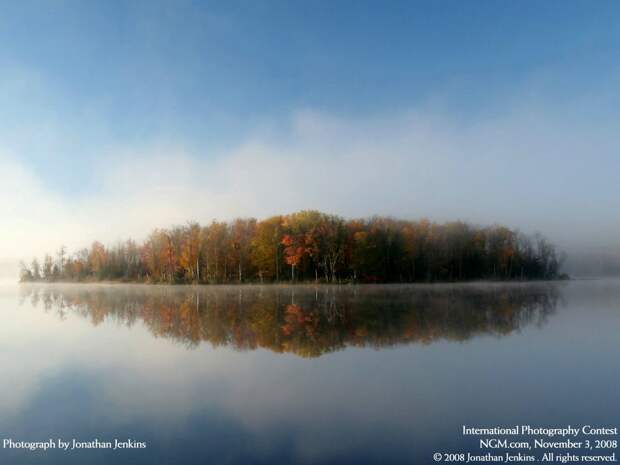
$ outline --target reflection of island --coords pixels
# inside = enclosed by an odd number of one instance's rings
[[[557,288],[550,284],[510,284],[506,285],[406,286],[322,288],[298,287],[201,287],[190,289],[142,286],[24,286],[23,297],[30,299],[34,306],[42,304],[46,311],[56,311],[62,317],[71,312],[90,319],[94,326],[105,320],[114,320],[129,326],[141,319],[155,337],[169,338],[193,347],[206,340],[214,346],[230,346],[238,350],[264,348],[277,352],[290,352],[305,357],[314,357],[348,347],[372,347],[376,348],[415,343],[428,344],[438,340],[464,341],[478,335],[506,335],[532,324],[542,324],[555,309],[558,298]]]

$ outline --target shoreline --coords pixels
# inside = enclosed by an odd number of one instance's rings
[[[223,283],[169,283],[161,282],[155,283],[132,281],[104,280],[100,281],[36,281],[14,282],[18,285],[91,285],[122,286],[126,285],[146,287],[176,287],[180,288],[201,287],[312,287],[376,287],[399,286],[434,286],[457,285],[477,285],[481,284],[490,285],[529,284],[558,283],[573,281],[597,280],[606,278],[573,278],[561,279],[522,280],[494,280],[488,279],[461,281],[408,282],[390,282],[380,283],[346,282],[334,283],[307,281],[293,282],[271,282],[267,283],[253,282],[239,283],[235,282]]]

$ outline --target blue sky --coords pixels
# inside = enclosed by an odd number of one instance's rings
[[[141,173],[153,182],[166,182],[157,173],[172,170],[171,183],[201,185],[206,182],[183,170],[221,173],[222,165],[246,167],[287,161],[287,150],[306,162],[329,163],[324,154],[341,149],[377,175],[376,189],[393,187],[398,199],[412,197],[401,205],[393,198],[381,197],[363,210],[347,204],[357,188],[330,195],[334,211],[346,215],[376,213],[454,217],[486,222],[507,221],[553,233],[567,229],[568,217],[546,225],[548,208],[557,198],[573,200],[583,208],[583,198],[608,201],[616,192],[609,174],[620,167],[615,159],[620,38],[618,2],[539,1],[319,2],[25,1],[0,4],[0,154],[26,179],[27,198],[42,196],[54,199],[49,209],[79,210],[75,203],[96,203],[116,190],[127,192],[127,172]],[[375,172],[373,163],[386,152],[401,154],[398,163],[423,166],[412,174],[412,181],[430,188],[445,175],[438,168],[447,166],[452,180],[461,180],[460,171],[469,173],[472,187],[468,205],[452,205],[464,192],[442,192],[444,203],[409,190],[407,178],[392,186],[388,172]],[[504,206],[480,200],[491,192],[474,187],[509,172],[528,173],[521,160],[540,174],[528,195],[516,177],[494,182],[493,188],[509,187],[505,199],[516,199],[515,215],[497,214]],[[254,195],[254,189],[236,189],[237,198],[224,186],[218,189],[216,175],[209,190],[228,209],[186,210],[182,213],[204,221],[209,214],[249,214],[244,197]],[[501,147],[503,141],[527,141],[527,150],[489,152],[476,166],[491,166],[489,173],[472,173],[468,160],[477,154],[457,148],[469,140],[473,147]],[[298,186],[297,199],[273,207],[292,208],[323,207],[326,203],[312,195],[326,186]],[[406,152],[411,133],[420,144],[414,157]],[[605,203],[591,221],[599,221],[612,210]],[[181,218],[153,210],[163,224]],[[64,222],[85,223],[89,218],[62,217]],[[592,154],[588,147],[596,149],[594,165],[583,166]],[[536,196],[549,202],[536,211]],[[563,145],[574,150],[565,154],[556,151]],[[556,178],[571,179],[570,194],[566,184]],[[258,209],[256,215],[271,213],[272,209]]]
[[[37,81],[34,93],[27,89],[8,97],[1,111],[3,126],[52,124],[67,135],[54,152],[25,140],[21,156],[52,181],[62,180],[68,183],[63,189],[72,191],[71,176],[61,174],[68,169],[87,172],[90,159],[99,155],[102,147],[150,139],[181,141],[207,157],[236,142],[265,121],[280,123],[299,108],[310,108],[340,115],[379,115],[434,103],[462,118],[480,112],[495,111],[537,79],[549,99],[558,99],[596,87],[617,84],[618,18],[620,7],[617,3],[561,2],[450,1],[428,2],[123,2],[4,2],[0,12],[0,66],[31,75]]]

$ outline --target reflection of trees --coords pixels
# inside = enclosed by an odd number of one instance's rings
[[[555,309],[558,299],[557,286],[550,284],[494,284],[487,285],[350,287],[220,287],[185,288],[141,286],[23,286],[24,298],[29,298],[34,306],[42,304],[46,311],[55,311],[62,317],[68,313],[74,313],[89,319],[95,326],[108,319],[129,326],[141,320],[154,336],[168,338],[192,347],[208,340],[214,347],[229,346],[241,351],[264,348],[277,352],[289,352],[305,357],[314,357],[348,347],[372,347],[376,348],[415,343],[428,344],[440,340],[463,341],[479,335],[507,335],[531,324],[541,325]]]

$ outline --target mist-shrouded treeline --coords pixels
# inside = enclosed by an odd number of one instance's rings
[[[555,279],[561,277],[559,270],[562,261],[553,245],[539,234],[530,236],[500,225],[481,227],[458,221],[439,224],[427,220],[411,221],[382,217],[349,220],[315,211],[302,211],[292,214],[272,217],[259,221],[253,218],[222,222],[214,221],[205,227],[193,222],[168,229],[155,229],[141,245],[132,239],[109,247],[94,241],[90,248],[71,254],[62,246],[54,256],[46,255],[41,262],[35,258],[30,265],[22,264],[21,281],[99,281],[103,280],[157,283],[223,283],[304,281],[329,282],[406,282],[460,281],[482,279],[508,280],[513,279]]]

